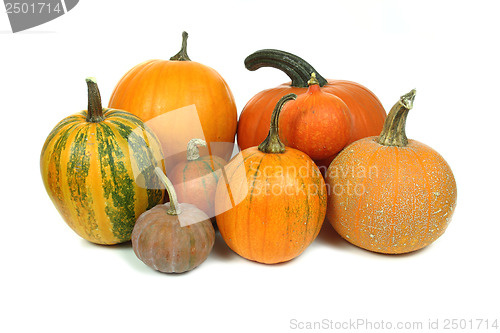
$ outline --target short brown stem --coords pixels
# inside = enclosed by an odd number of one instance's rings
[[[190,59],[187,53],[187,43],[188,33],[184,31],[182,34],[182,44],[181,49],[177,54],[170,58],[170,60],[183,61],[190,61]]]
[[[314,71],[312,74],[311,72],[311,77],[308,82],[308,86],[315,85],[319,85],[319,81],[317,79],[316,74]]]
[[[404,147],[409,143],[405,131],[406,120],[409,110],[411,110],[413,106],[413,102],[417,91],[414,88],[412,91],[402,96],[398,101],[391,109],[385,121],[383,129],[380,135],[377,139],[378,143],[385,146],[391,146]]]
[[[104,119],[100,93],[97,84],[96,79],[92,77],[87,77],[86,81],[88,89],[88,105],[87,112],[86,121],[95,123],[103,121]]]

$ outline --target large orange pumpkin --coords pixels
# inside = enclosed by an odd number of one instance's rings
[[[415,94],[415,90],[401,97],[390,111],[380,136],[361,139],[347,147],[337,156],[328,169],[326,179],[329,190],[327,218],[339,234],[352,244],[371,251],[392,254],[411,252],[425,247],[442,235],[450,222],[456,205],[457,191],[454,176],[449,166],[440,154],[431,148],[415,140],[408,140],[405,133],[405,125],[408,112],[412,107]]]
[[[266,49],[258,51],[248,56],[245,60],[245,67],[252,71],[262,67],[273,67],[283,71],[290,77],[291,82],[285,83],[275,88],[263,90],[250,99],[242,111],[239,120],[237,137],[239,148],[244,149],[258,145],[266,137],[273,109],[279,99],[286,94],[291,93],[299,95],[308,92],[308,82],[312,73],[315,72],[322,92],[333,94],[344,102],[349,109],[352,122],[352,130],[347,144],[368,136],[378,135],[382,129],[386,113],[378,98],[367,88],[355,82],[340,80],[328,80],[324,78],[308,63],[299,57],[284,51]],[[333,158],[329,157],[317,164],[327,167]]]
[[[274,111],[268,136],[259,146],[246,149],[236,155],[224,169],[224,177],[220,178],[216,193],[216,202],[217,224],[223,238],[229,247],[241,256],[250,260],[270,264],[291,260],[301,254],[317,236],[322,225],[326,211],[326,192],[324,180],[314,162],[303,152],[284,146],[279,139],[278,130],[278,119],[281,108],[285,102],[295,97],[292,93],[281,98]]]
[[[165,157],[167,172],[176,164],[185,158],[186,148],[188,142],[192,137],[203,138],[207,141],[210,154],[219,156],[228,160],[232,154],[237,124],[237,112],[234,98],[225,80],[213,69],[198,62],[190,61],[186,51],[187,35],[184,31],[181,51],[169,60],[150,60],[142,63],[129,70],[117,84],[109,102],[110,107],[124,109],[140,117],[150,126],[160,139]]]

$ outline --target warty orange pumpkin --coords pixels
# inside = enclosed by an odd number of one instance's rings
[[[360,84],[351,81],[326,79],[322,76],[308,63],[300,57],[284,51],[268,49],[255,52],[245,59],[245,65],[247,69],[253,71],[263,67],[272,67],[280,70],[287,74],[291,81],[274,88],[264,90],[258,93],[248,101],[242,111],[239,119],[237,137],[239,146],[242,150],[259,144],[266,137],[269,127],[273,107],[282,96],[289,93],[293,93],[298,95],[306,93],[309,88],[308,83],[312,73],[316,73],[318,84],[322,92],[331,94],[342,100],[348,107],[352,125],[350,136],[347,144],[368,136],[378,135],[382,129],[386,115],[384,108],[376,96],[368,89]],[[334,156],[330,156],[316,163],[326,170]]]
[[[280,116],[280,137],[285,145],[299,150],[304,152],[316,162],[334,157],[350,140],[352,128],[352,123],[350,111],[346,104],[339,98],[332,94],[322,91],[316,78],[316,74],[313,71],[311,78],[308,82],[309,88],[305,93],[298,95],[297,99],[288,103],[284,106]]]
[[[390,111],[380,135],[359,140],[344,149],[334,160],[327,171],[326,181],[329,189],[327,218],[339,234],[352,244],[371,251],[392,254],[412,252],[430,244],[443,234],[451,220],[456,204],[457,194],[456,183],[450,167],[440,154],[428,146],[414,140],[407,140],[405,127],[408,111],[412,108],[415,95],[414,90],[400,98]]]
[[[231,156],[233,150],[237,123],[237,112],[233,95],[228,85],[218,72],[211,68],[195,61],[191,61],[187,54],[187,42],[188,34],[184,31],[181,51],[169,60],[150,60],[137,65],[127,72],[116,85],[109,102],[110,107],[124,109],[140,117],[150,126],[160,139],[165,157],[167,175],[173,166],[185,158],[185,149],[189,140],[194,137],[206,139],[208,146],[208,150],[211,155],[216,155],[228,160]]]
[[[216,194],[216,213],[217,225],[224,240],[231,249],[244,258],[262,263],[270,264],[288,261],[300,255],[318,235],[326,213],[326,192],[324,180],[314,162],[303,152],[284,146],[279,137],[278,118],[284,103],[296,97],[293,93],[280,98],[274,110],[267,138],[258,146],[243,150],[228,163],[218,184]]]

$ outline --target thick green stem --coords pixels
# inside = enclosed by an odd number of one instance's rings
[[[265,153],[285,153],[285,145],[281,141],[279,137],[279,130],[278,126],[279,122],[279,116],[283,107],[285,103],[291,100],[296,100],[297,95],[292,93],[284,96],[279,100],[274,109],[271,117],[270,128],[268,135],[266,138],[258,147],[259,150]]]
[[[206,147],[207,145],[205,140],[201,139],[194,138],[189,141],[187,145],[187,159],[188,161],[192,161],[196,160],[200,158],[199,150],[198,146]]]
[[[397,103],[392,108],[385,121],[383,129],[380,135],[377,139],[378,143],[385,146],[390,146],[405,147],[409,143],[405,131],[406,120],[409,110],[411,110],[413,106],[413,102],[417,91],[414,89],[400,98]]]
[[[181,209],[180,209],[176,193],[173,185],[169,179],[166,176],[161,168],[157,167],[155,167],[155,172],[165,187],[169,196],[170,204],[170,206],[167,212],[170,215],[178,215],[182,213]]]
[[[181,49],[177,54],[170,58],[170,60],[183,61],[190,61],[190,59],[187,53],[187,43],[188,33],[184,31],[182,34],[182,44]]]
[[[253,71],[263,67],[272,67],[280,70],[287,74],[291,80],[291,86],[304,88],[308,87],[308,81],[310,78],[312,73],[315,72],[320,86],[324,86],[327,82],[311,65],[301,58],[288,52],[271,49],[266,49],[257,51],[250,55],[245,60],[245,66],[248,70]]]
[[[86,81],[88,89],[88,108],[87,112],[86,121],[95,123],[103,121],[104,119],[100,93],[97,84],[96,79],[92,77],[87,77]]]

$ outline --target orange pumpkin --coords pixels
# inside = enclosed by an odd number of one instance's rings
[[[456,205],[457,191],[454,176],[448,164],[435,150],[415,140],[408,140],[405,133],[405,125],[408,112],[412,107],[415,94],[414,90],[400,98],[390,111],[380,136],[367,138],[357,141],[346,148],[337,156],[328,169],[326,179],[329,190],[327,218],[339,234],[352,244],[371,251],[392,254],[411,252],[425,247],[442,235],[450,222]]]
[[[219,157],[210,155],[200,156],[200,152],[198,146],[206,147],[206,141],[199,139],[191,139],[188,144],[186,160],[176,165],[170,173],[169,177],[175,188],[179,201],[192,204],[202,210],[211,218],[215,218],[215,192],[220,175],[220,171],[227,162]]]
[[[274,50],[260,50],[247,57],[245,61],[246,68],[252,71],[262,67],[273,67],[283,71],[290,77],[291,82],[285,83],[275,88],[263,90],[254,96],[245,106],[240,115],[237,137],[239,146],[242,150],[259,144],[266,136],[268,130],[273,109],[279,99],[286,94],[291,93],[299,95],[308,92],[308,81],[312,73],[315,71],[321,92],[332,94],[341,99],[349,108],[352,124],[351,134],[347,144],[368,136],[378,135],[382,129],[386,113],[378,98],[367,88],[355,82],[340,80],[328,80],[324,78],[309,64],[299,57],[284,51]],[[328,167],[333,157],[329,157],[317,164]]]
[[[285,147],[279,139],[278,128],[278,117],[284,103],[296,97],[293,93],[280,99],[274,111],[268,136],[259,146],[246,149],[234,157],[226,166],[217,186],[216,201],[217,225],[224,240],[231,249],[241,256],[250,260],[270,264],[291,260],[301,254],[317,236],[322,225],[326,211],[326,190],[324,180],[314,162],[304,153],[292,148]]]
[[[228,160],[232,154],[237,124],[237,112],[234,98],[225,80],[213,69],[198,62],[190,61],[186,51],[187,39],[188,35],[184,31],[181,51],[169,60],[150,60],[137,65],[126,73],[117,84],[109,102],[110,107],[124,109],[140,117],[152,128],[161,141],[165,159],[167,174],[175,164],[185,159],[185,148],[189,140],[194,137],[203,138],[207,141],[209,153]]]
[[[351,117],[349,109],[345,103],[338,97],[329,93],[322,91],[316,78],[315,73],[312,73],[307,92],[298,96],[296,100],[286,104],[280,116],[280,137],[285,145],[300,150],[304,152],[315,161],[319,161],[334,157],[349,142],[351,134]]]

